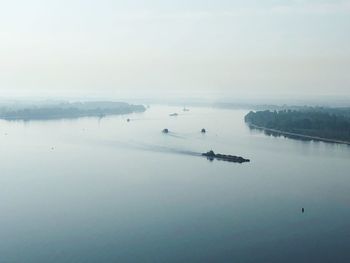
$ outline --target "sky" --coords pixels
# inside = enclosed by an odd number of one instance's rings
[[[93,96],[118,98],[124,96],[174,96],[178,94],[185,96],[205,96],[254,98],[273,97],[312,97],[316,96],[350,98],[350,0],[318,0],[217,0],[213,1],[197,0],[130,0],[126,1],[110,0],[24,0],[0,1],[0,96]]]

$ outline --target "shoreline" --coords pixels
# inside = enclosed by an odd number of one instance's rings
[[[247,122],[248,125],[254,128],[266,131],[268,131],[280,134],[281,135],[286,135],[308,139],[313,140],[331,143],[335,143],[342,144],[350,146],[350,141],[345,141],[333,139],[324,138],[315,136],[299,134],[297,133],[282,131],[280,130],[263,127]]]

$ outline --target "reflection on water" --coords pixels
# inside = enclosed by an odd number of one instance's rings
[[[276,137],[280,137],[293,139],[306,142],[323,142],[332,144],[336,144],[330,139],[321,139],[319,138],[306,135],[301,135],[289,133],[290,134],[281,132],[256,127],[248,124],[246,125],[252,130],[260,131],[261,132],[268,136]],[[339,143],[342,144],[348,145],[350,144],[344,143]]]
[[[318,142],[306,142],[278,137],[265,136],[261,131],[252,131],[245,124],[243,118],[246,112],[238,110],[219,110],[207,108],[193,108],[174,118],[168,115],[172,112],[179,112],[182,108],[154,106],[144,113],[102,118],[84,118],[73,120],[18,122],[0,121],[0,212],[0,262],[288,262],[349,262],[350,223],[350,179],[348,175],[350,168],[350,146]],[[247,157],[253,161],[242,165],[224,162],[211,162],[197,156],[212,149],[217,152]],[[169,128],[170,134],[162,134],[163,128]],[[206,134],[199,133],[202,128],[207,130]]]

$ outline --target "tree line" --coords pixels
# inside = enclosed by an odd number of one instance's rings
[[[270,111],[269,110],[253,112],[254,111],[249,112],[245,117],[245,122],[261,127],[294,133],[305,135],[338,140],[350,141],[350,108],[342,108],[338,109],[334,108],[308,108],[308,110],[292,110]]]

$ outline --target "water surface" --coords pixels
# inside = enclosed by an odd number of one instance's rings
[[[180,107],[152,106],[146,113],[101,118],[87,118],[46,121],[0,121],[0,262],[221,262],[350,262],[350,146],[318,142],[308,142],[280,137],[266,136],[262,132],[249,130],[242,119],[247,111],[204,108],[191,108],[189,112],[182,112]],[[239,164],[220,161],[210,161],[197,155],[211,149],[220,153],[238,155],[251,159],[250,163]],[[179,117],[169,117],[172,112],[179,112]],[[165,128],[170,129],[169,135],[160,132]],[[206,128],[207,134],[200,134],[201,128]]]

